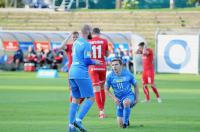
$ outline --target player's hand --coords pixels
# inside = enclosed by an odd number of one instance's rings
[[[142,54],[142,51],[138,49],[136,52],[136,54]]]
[[[103,64],[102,61],[98,60],[95,60],[96,65],[102,65]]]
[[[116,98],[114,100],[116,105],[118,105],[119,107],[120,103],[119,100]]]

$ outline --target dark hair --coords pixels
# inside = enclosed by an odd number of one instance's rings
[[[93,33],[98,34],[100,34],[100,29],[96,27],[97,28],[93,28]]]
[[[75,31],[71,34],[75,35],[78,34],[79,36],[79,32]]]
[[[111,63],[115,61],[117,61],[121,64],[119,65],[122,65],[122,60],[119,58],[113,58],[111,61]]]
[[[144,42],[140,42],[138,45],[138,46],[142,46],[142,47],[146,44]]]

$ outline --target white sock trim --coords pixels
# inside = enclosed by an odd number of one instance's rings
[[[79,118],[76,118],[77,123],[78,122],[82,122],[83,121]]]

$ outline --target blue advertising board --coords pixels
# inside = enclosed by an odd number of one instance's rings
[[[19,46],[22,50],[23,51],[27,51],[29,46],[33,46],[34,48],[33,42],[19,42]]]
[[[61,48],[62,44],[61,42],[51,42],[51,45],[52,49],[56,49]]]

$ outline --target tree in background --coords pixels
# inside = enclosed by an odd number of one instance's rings
[[[0,0],[0,8],[4,7],[3,8],[9,7],[13,7],[20,8],[24,7],[24,5],[23,0],[6,0],[8,1],[4,0]]]
[[[5,7],[5,0],[0,0],[0,8]]]
[[[116,0],[116,9],[120,9],[122,4],[122,0]]]
[[[195,3],[196,6],[200,6],[200,0],[188,0],[187,3],[189,5],[194,5]]]
[[[139,4],[139,0],[124,0],[122,3],[122,8],[127,9],[137,9]]]

